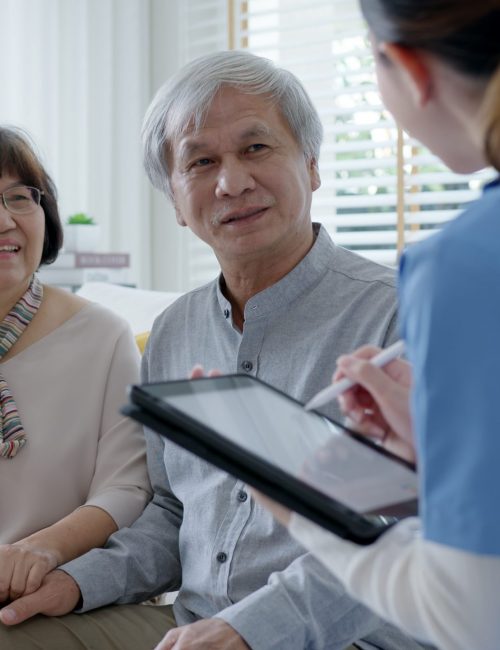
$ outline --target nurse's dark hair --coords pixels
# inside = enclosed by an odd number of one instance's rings
[[[40,203],[45,215],[45,231],[43,249],[40,264],[49,264],[56,259],[63,242],[63,229],[60,218],[57,203],[57,192],[54,183],[37,155],[35,146],[27,133],[17,127],[7,126],[0,126],[0,177],[7,175],[18,178],[22,184],[37,188],[43,192]]]
[[[489,162],[500,172],[500,0],[360,0],[361,9],[369,26],[377,41],[393,43],[428,51],[439,57],[459,71],[474,78],[483,78],[488,81],[481,113],[484,129],[484,151]]]

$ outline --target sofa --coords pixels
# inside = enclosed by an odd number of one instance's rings
[[[125,286],[102,282],[89,282],[82,285],[76,293],[90,301],[99,303],[115,312],[126,320],[130,325],[139,347],[142,352],[154,320],[162,311],[176,300],[182,294],[174,292],[164,292],[138,289]]]

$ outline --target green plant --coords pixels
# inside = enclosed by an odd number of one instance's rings
[[[95,224],[93,217],[91,217],[84,213],[76,213],[67,217],[67,224],[84,224],[91,225]]]

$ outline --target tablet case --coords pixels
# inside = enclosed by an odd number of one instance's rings
[[[240,447],[205,425],[177,410],[163,400],[147,392],[148,384],[131,386],[130,403],[122,408],[121,412],[217,467],[254,487],[266,495],[339,536],[361,545],[371,544],[398,520],[391,515],[390,510],[384,509],[384,516],[360,514],[260,457]],[[417,501],[408,502],[408,514],[417,514]],[[258,381],[272,390],[276,389],[255,378],[244,375],[246,380]],[[391,456],[388,452],[375,448],[378,453]],[[179,380],[174,382],[161,382],[161,384],[178,384]],[[277,391],[292,401],[297,401],[283,393]],[[408,466],[405,461],[396,460]]]

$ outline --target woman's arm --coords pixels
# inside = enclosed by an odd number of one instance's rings
[[[131,525],[143,511],[152,494],[146,463],[146,445],[142,426],[132,420],[121,415],[120,409],[126,403],[128,385],[139,382],[139,356],[138,349],[129,327],[121,320],[113,322],[104,322],[109,331],[114,328],[116,332],[116,339],[112,350],[100,350],[101,357],[107,354],[110,358],[105,361],[107,375],[104,382],[98,385],[92,396],[100,415],[100,430],[94,470],[85,505],[98,507],[109,513],[119,528]],[[90,402],[89,377],[82,377],[82,391],[87,391],[87,398]],[[91,378],[92,383],[96,386],[96,380]]]
[[[75,558],[93,548],[102,546],[110,535],[117,530],[117,525],[111,516],[101,508],[84,505],[54,524],[12,544],[0,545],[0,601],[13,600],[24,594],[32,593],[39,587],[44,576],[50,571],[58,566]]]
[[[422,539],[420,532],[420,520],[413,518],[402,521],[383,535],[374,544],[362,547],[341,539],[298,515],[293,515],[289,525],[290,533],[317,557],[343,583],[350,594],[382,617],[419,639],[443,649],[466,650],[473,648],[500,648],[500,618],[498,614],[498,586],[500,582],[500,557],[492,555],[477,555]]]
[[[61,371],[61,388],[60,421],[55,424],[56,431],[64,431],[67,438],[75,437],[75,453],[66,457],[67,462],[58,475],[61,493],[64,499],[65,484],[75,496],[71,508],[66,510],[45,527],[31,533],[8,539],[9,543],[0,547],[0,601],[36,590],[46,573],[60,564],[67,562],[95,547],[102,546],[110,535],[121,527],[130,525],[142,511],[151,494],[146,465],[144,435],[141,427],[120,414],[119,409],[126,402],[126,385],[138,381],[138,352],[132,335],[125,323],[111,314],[94,308],[81,313],[82,345],[74,347],[72,362],[79,370],[72,379],[70,399],[64,391],[66,382],[65,365]],[[85,473],[78,472],[83,458],[88,466]],[[95,340],[100,343],[95,355],[91,356],[88,351],[94,348]],[[75,339],[75,331],[71,329],[71,338]],[[68,429],[64,424],[69,421],[72,426]],[[88,440],[88,445],[80,444],[82,440]],[[77,490],[69,482],[77,482]],[[85,395],[85,400],[81,402],[79,395]]]

